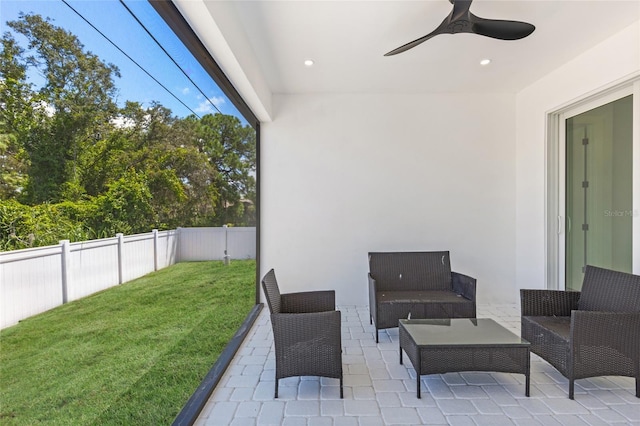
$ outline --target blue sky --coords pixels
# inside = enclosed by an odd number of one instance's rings
[[[223,113],[237,116],[242,122],[247,123],[214,82],[177,38],[146,0],[125,0],[125,3],[195,83],[194,85],[151,38],[118,0],[67,0],[68,3],[137,62],[199,116],[216,111],[207,98]],[[193,113],[189,110],[107,41],[61,0],[0,0],[0,30],[3,34],[10,29],[5,22],[18,19],[20,12],[38,14],[51,18],[54,25],[62,27],[76,35],[88,51],[97,55],[105,62],[115,64],[120,70],[121,78],[115,78],[116,85],[119,89],[118,103],[122,106],[126,100],[139,102],[148,107],[153,100],[172,110],[173,114],[182,117]],[[24,37],[13,34],[17,40],[24,41]],[[33,80],[37,85],[37,77],[32,76]],[[25,48],[27,43],[21,43]]]

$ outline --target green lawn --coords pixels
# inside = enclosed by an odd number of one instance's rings
[[[219,262],[180,263],[136,280],[68,304],[23,321],[0,332],[0,425],[32,425],[38,423],[66,425],[151,425],[170,424],[202,380],[255,304],[255,261],[232,261],[228,267]]]

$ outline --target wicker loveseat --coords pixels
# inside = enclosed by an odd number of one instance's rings
[[[416,319],[447,318],[476,318],[476,279],[450,270],[449,251],[438,251],[436,252],[369,252],[369,298],[370,320],[376,327],[376,342],[378,342],[378,330],[398,327],[398,320],[410,317]]]
[[[531,343],[531,350],[554,366],[562,375],[569,379],[569,398],[574,399],[574,380],[599,376],[627,376],[636,378],[636,396],[640,398],[640,276],[591,266],[587,266],[581,291],[535,290],[521,289],[521,336]]]

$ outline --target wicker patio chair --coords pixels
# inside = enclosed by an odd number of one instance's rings
[[[341,312],[335,309],[335,291],[315,291],[281,294],[276,279],[275,272],[272,268],[262,279],[262,285],[271,314],[271,321],[274,338],[276,367],[275,372],[275,398],[278,397],[278,379],[295,376],[314,376],[336,378],[340,380],[340,398],[343,398],[343,380],[341,334]]]
[[[626,376],[636,378],[636,397],[640,397],[640,276],[595,267],[587,265],[581,292],[550,290],[521,290],[521,336],[531,343],[531,350],[547,361],[569,380],[569,398],[574,399],[574,380],[599,376]]]

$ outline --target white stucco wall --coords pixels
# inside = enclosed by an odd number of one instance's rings
[[[262,124],[261,142],[261,275],[275,267],[282,292],[335,288],[338,304],[367,305],[367,255],[368,251],[407,250],[450,250],[453,270],[478,278],[478,302],[506,303],[518,300],[515,278],[516,204],[515,165],[515,95],[402,95],[380,94],[309,95],[274,95],[274,121]]]
[[[521,288],[545,288],[545,232],[546,120],[547,114],[614,83],[627,78],[640,72],[640,22],[636,22],[622,31],[572,60],[529,87],[517,94],[516,145],[516,283]]]

